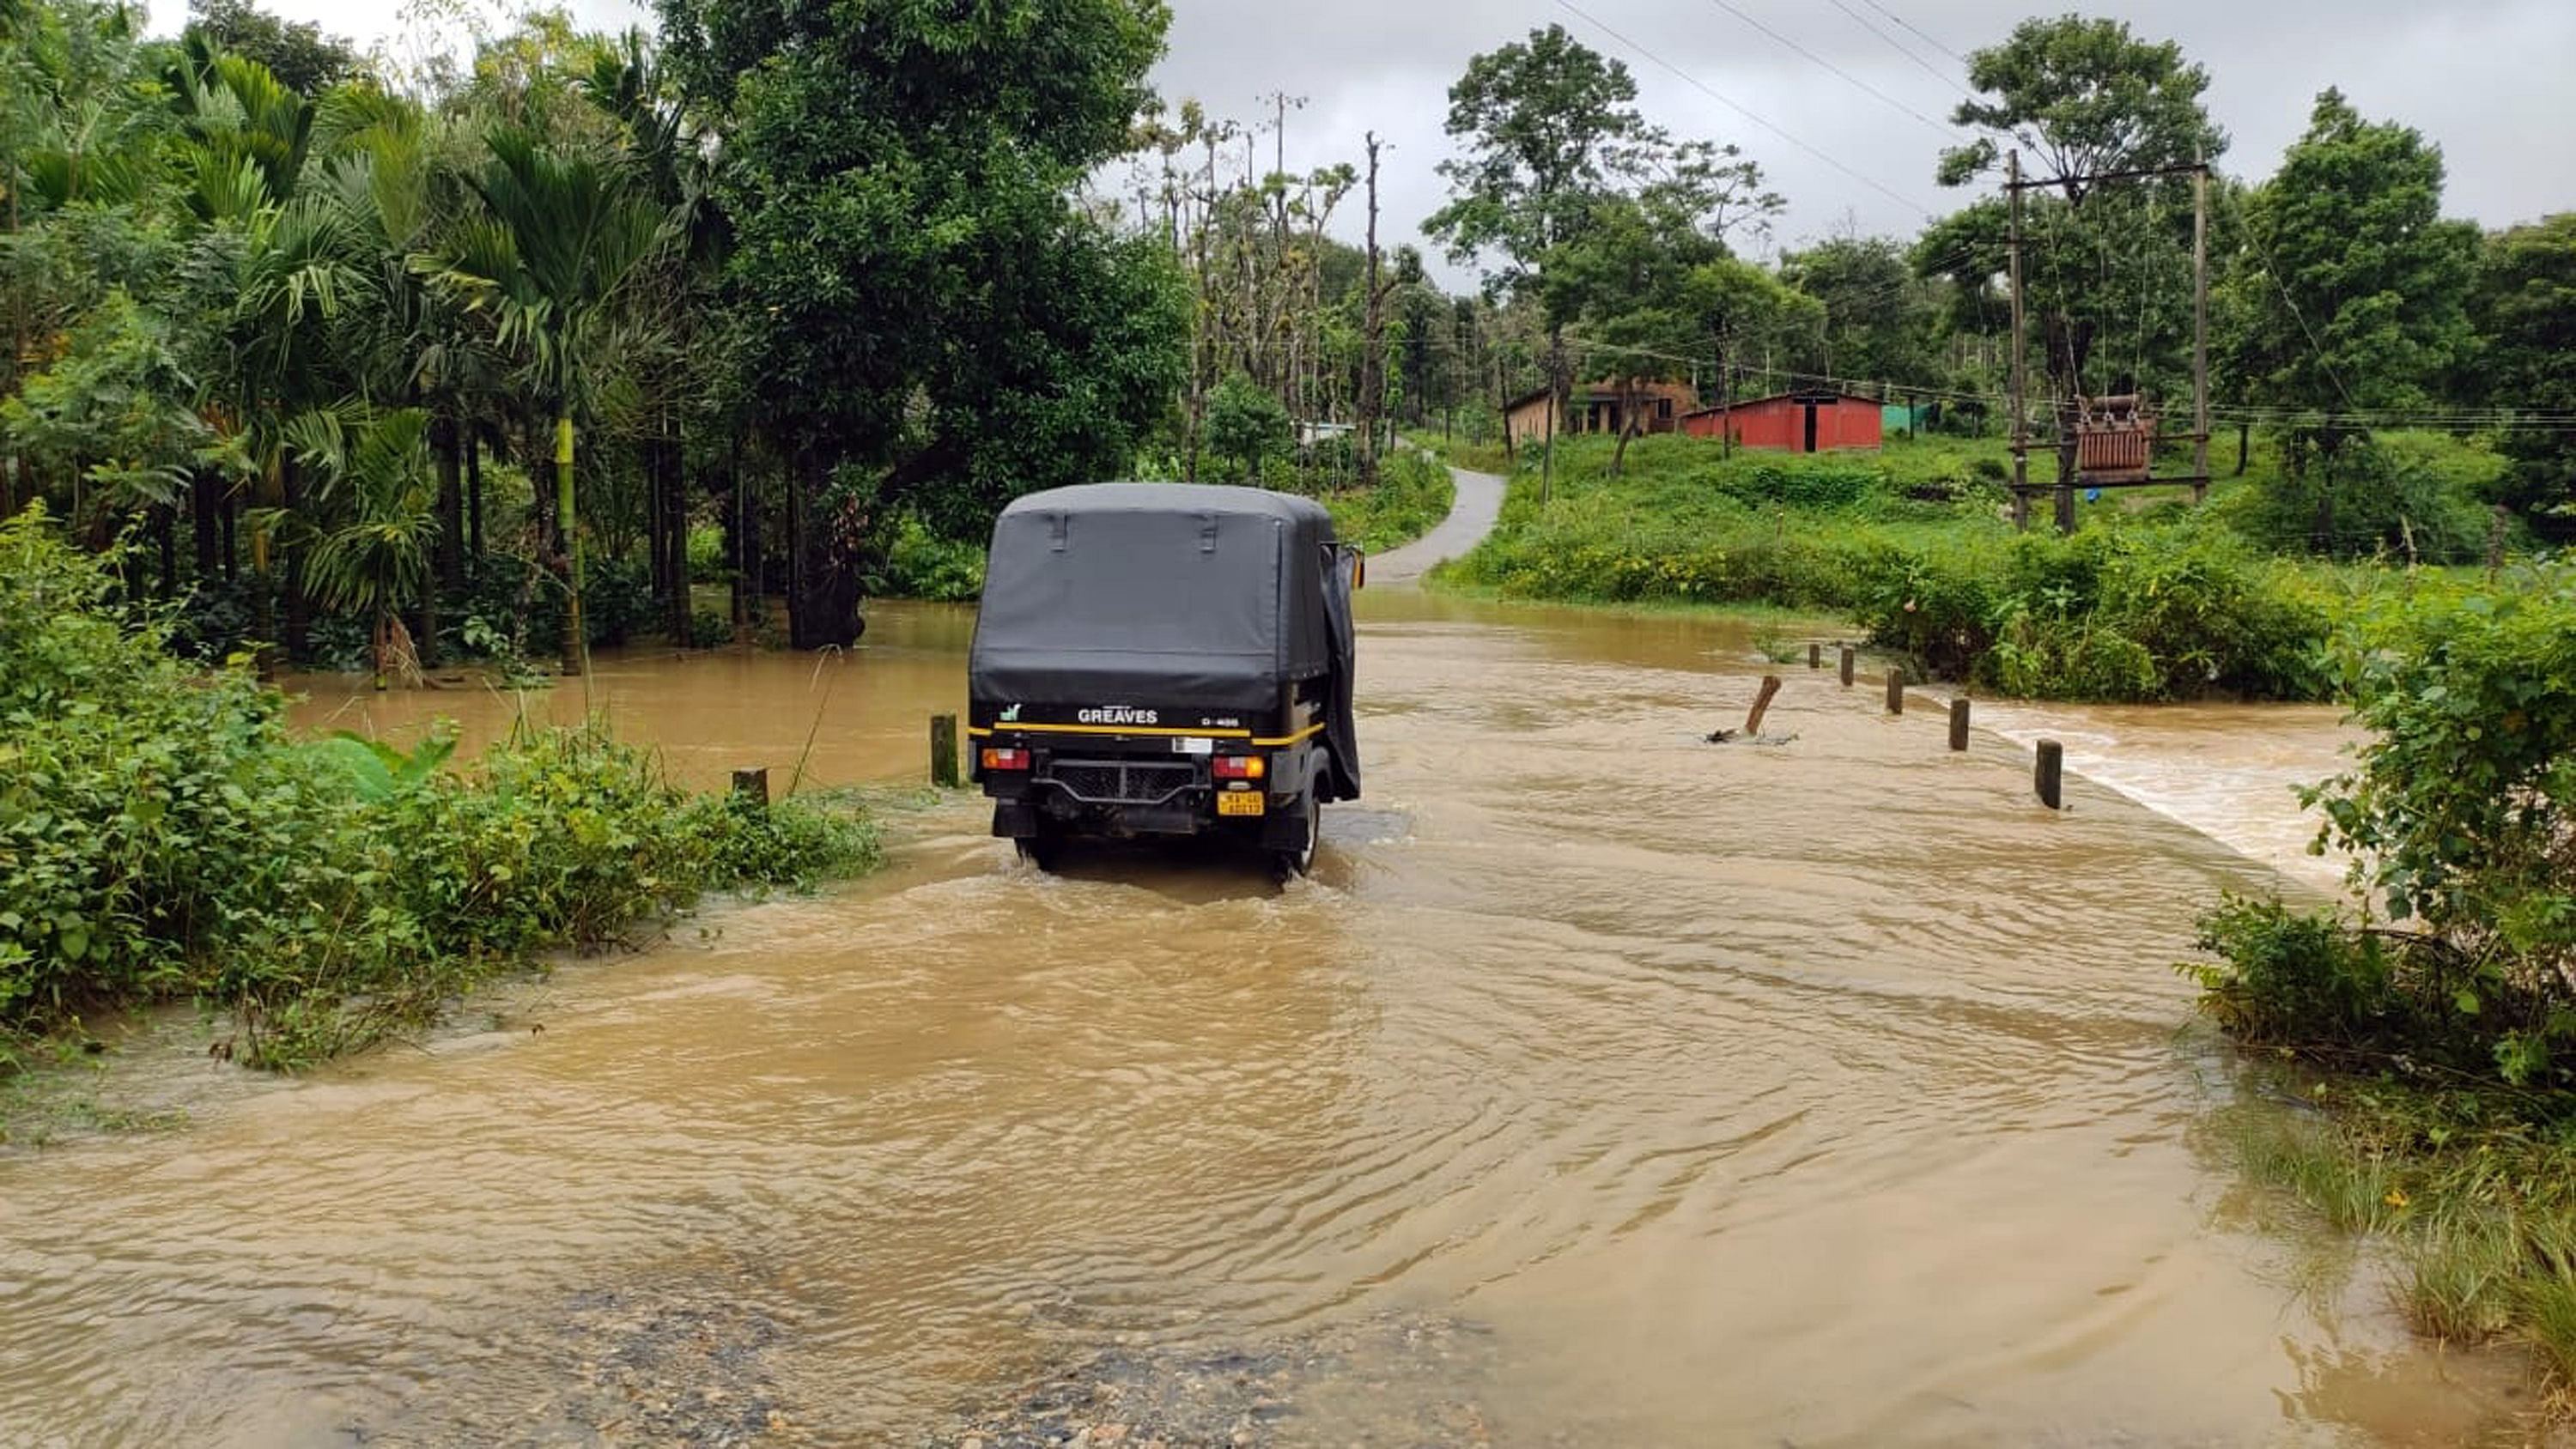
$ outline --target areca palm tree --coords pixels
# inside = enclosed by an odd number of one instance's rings
[[[400,608],[428,586],[438,523],[428,447],[429,413],[413,408],[351,420],[334,411],[308,412],[289,426],[297,452],[315,471],[339,521],[321,534],[310,552],[310,582],[318,598],[327,606],[368,617],[377,688],[383,689],[396,660],[412,653],[400,620]]]
[[[413,264],[435,283],[462,296],[468,309],[490,316],[499,346],[520,356],[525,377],[555,418],[557,517],[556,564],[568,599],[562,665],[567,674],[582,670],[584,643],[574,479],[576,416],[594,406],[598,380],[608,369],[623,299],[673,239],[671,217],[614,165],[588,155],[557,153],[525,129],[502,125],[486,139],[491,157],[481,176],[468,178],[484,212],[461,225],[452,255],[418,257]]]

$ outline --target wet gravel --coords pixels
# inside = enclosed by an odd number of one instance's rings
[[[1491,1349],[1482,1331],[1454,1320],[1396,1316],[1320,1331],[1257,1347],[1224,1349],[1117,1344],[1092,1352],[1015,1391],[997,1406],[963,1412],[954,1427],[918,1440],[919,1449],[1295,1449],[1311,1446],[1442,1446],[1446,1449],[1478,1449],[1495,1441],[1485,1408],[1460,1391],[1480,1379]]]
[[[701,1292],[658,1290],[603,1290],[579,1294],[498,1354],[503,1366],[377,1422],[353,1422],[343,1430],[350,1443],[387,1446],[480,1445],[500,1449],[592,1449],[644,1445],[707,1449],[811,1443],[771,1376],[770,1358],[788,1334],[777,1321],[757,1308]]]
[[[682,1449],[882,1443],[940,1449],[1480,1449],[1498,1438],[1472,1387],[1488,1380],[1493,1348],[1481,1328],[1451,1318],[1385,1315],[1254,1343],[1229,1343],[1185,1322],[1162,1336],[1112,1331],[1062,1302],[1033,1309],[1030,1323],[1054,1349],[1015,1378],[965,1392],[948,1415],[902,1435],[850,1435],[833,1423],[839,1411],[863,1400],[867,1365],[821,1366],[800,1351],[791,1319],[759,1306],[780,1301],[777,1284],[745,1267],[576,1294],[518,1323],[471,1365],[450,1365],[409,1401],[341,1424],[343,1443],[406,1448],[468,1444],[499,1449],[597,1449],[645,1445]],[[847,1378],[852,1394],[817,1402],[833,1379]]]

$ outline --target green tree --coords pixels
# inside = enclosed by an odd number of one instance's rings
[[[1954,122],[2009,137],[2033,155],[2069,202],[2082,202],[2102,173],[2185,164],[2215,157],[2226,145],[2200,101],[2209,79],[2203,67],[2186,61],[2177,43],[2141,40],[2125,22],[2071,15],[2025,19],[2003,45],[1978,50],[1968,58],[1971,89],[1993,99],[1966,99],[1954,110]],[[1943,153],[1938,173],[1941,184],[1952,187],[1995,172],[2003,160],[1999,143],[1990,135]]]
[[[189,19],[182,39],[261,63],[288,90],[311,97],[364,72],[365,60],[347,39],[326,34],[313,22],[288,22],[259,8],[249,0],[190,0]]]
[[[2140,39],[2125,22],[2068,15],[2024,20],[2003,44],[1971,53],[1968,82],[1978,95],[1955,108],[1954,121],[1991,134],[1942,154],[1936,175],[1943,186],[1962,186],[2003,169],[2003,137],[2026,156],[2025,178],[2046,185],[2032,194],[2025,232],[2026,307],[2059,417],[2059,482],[2073,476],[2072,400],[2081,393],[2147,389],[2154,375],[2175,376],[2181,341],[2189,335],[2191,290],[2189,181],[2180,177],[2103,182],[2100,176],[2215,161],[2227,143],[2201,102],[2209,77],[2173,43]],[[2002,252],[2006,211],[1973,206],[1949,230],[1962,255],[1993,256]]]
[[[121,361],[66,359],[64,349],[76,339],[151,331],[156,352],[180,345],[150,303],[180,273],[183,253],[172,225],[172,201],[165,165],[173,119],[128,9],[74,2],[23,5],[0,16],[0,214],[0,401],[17,396],[39,375],[57,378],[100,367],[128,374],[139,353],[118,345]],[[0,427],[0,512],[34,496],[52,495],[69,511],[90,461]],[[95,408],[92,402],[62,392],[34,406],[59,424]],[[137,314],[93,325],[93,313],[111,306]]]
[[[1205,426],[1209,451],[1239,464],[1244,484],[1259,486],[1265,461],[1285,451],[1293,439],[1293,421],[1280,399],[1239,373],[1219,385],[1210,395]]]
[[[1580,308],[1577,290],[1543,286],[1550,260],[1587,230],[1602,198],[1640,174],[1659,138],[1635,108],[1636,85],[1626,67],[1581,45],[1562,26],[1552,25],[1494,51],[1476,55],[1450,89],[1446,133],[1466,143],[1466,154],[1439,164],[1453,199],[1424,222],[1424,232],[1445,245],[1452,260],[1464,264],[1492,255],[1484,280],[1490,293],[1540,299],[1548,336],[1548,386],[1554,394],[1565,388],[1563,329]],[[1547,493],[1552,459],[1543,466],[1542,496]]]
[[[165,517],[180,496],[187,470],[201,461],[214,442],[211,431],[188,404],[197,391],[195,380],[185,371],[166,321],[118,289],[64,340],[61,352],[47,369],[26,378],[18,394],[0,401],[0,428],[39,475],[70,479],[76,524],[100,541],[114,535],[118,521],[147,512]],[[174,591],[174,570],[165,551],[161,584],[165,595]]]
[[[1647,384],[1673,372],[1674,358],[1690,356],[1701,335],[1684,282],[1695,269],[1726,258],[1726,246],[1703,225],[1711,198],[1706,192],[1679,182],[1667,182],[1633,196],[1613,192],[1596,199],[1585,231],[1559,245],[1550,257],[1543,285],[1551,314],[1578,316],[1586,326],[1587,365],[1608,375],[1619,397],[1621,424],[1610,472],[1620,475],[1628,442],[1639,432]]]
[[[1095,169],[1127,148],[1170,17],[1159,0],[1001,0],[962,9],[873,0],[841,6],[660,0],[667,51],[690,99],[727,127],[729,168],[717,194],[738,233],[728,269],[737,321],[736,390],[790,461],[794,641],[802,648],[846,641],[855,631],[859,551],[874,519],[907,505],[948,518],[1013,492],[1077,479],[1129,454],[1144,425],[1163,416],[1180,381],[1184,319],[1170,266],[1145,248],[1113,241],[1067,198]]]
[[[1772,377],[1754,371],[1750,359],[1770,356],[1795,357],[1802,340],[1817,336],[1825,321],[1820,303],[1788,286],[1772,271],[1729,256],[1693,266],[1681,283],[1680,305],[1695,325],[1697,340],[1710,349],[1714,363],[1716,400],[1722,406],[1738,393],[1737,378],[1749,376],[1767,392],[1775,385]]]
[[[2559,531],[2576,530],[2576,436],[2563,420],[2576,416],[2576,211],[2490,235],[2481,253],[2473,301],[2476,330],[2485,339],[2480,371],[2485,383],[2480,400],[2492,407],[2542,415],[2504,433],[2504,448],[2514,461],[2506,501]]]
[[[429,413],[420,409],[401,409],[373,419],[358,418],[354,430],[334,413],[309,414],[298,420],[293,439],[306,464],[317,472],[324,496],[337,506],[339,518],[313,548],[309,568],[316,597],[327,607],[348,610],[368,619],[376,686],[383,689],[393,668],[408,666],[414,649],[399,619],[400,610],[430,587],[433,545],[439,526],[428,449]]]
[[[2471,343],[2467,307],[2480,242],[2474,226],[2440,217],[2444,169],[2440,152],[2410,126],[2365,121],[2337,89],[2318,96],[2308,130],[2286,153],[2280,172],[2250,195],[2244,216],[2251,264],[2231,279],[2231,309],[2250,319],[2251,345],[2239,359],[2250,398],[2293,419],[2285,431],[2295,470],[2304,471],[2311,454],[2322,464],[2315,482],[2318,547],[2335,547],[2334,504],[2338,458],[2348,441],[2368,430],[2371,411],[2428,407],[2441,393]]]
[[[1941,381],[1933,346],[1938,291],[1928,280],[1916,277],[1905,247],[1888,237],[1836,237],[1781,256],[1781,280],[1821,305],[1823,322],[1821,372],[1828,375],[1876,382],[1931,386]]]
[[[2275,340],[2271,352],[2246,380],[2262,403],[2328,414],[2425,407],[2433,403],[2470,343],[2466,305],[2477,260],[2478,232],[2468,223],[2445,221],[2440,214],[2444,169],[2441,153],[2410,126],[2365,121],[2338,90],[2318,96],[2308,130],[2286,153],[2281,170],[2248,198],[2246,227],[2257,273],[2238,277],[2258,332]]]

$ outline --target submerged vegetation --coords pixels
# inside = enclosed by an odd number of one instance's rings
[[[2340,1227],[2390,1234],[2406,1263],[2400,1299],[2423,1330],[2463,1341],[2513,1334],[2534,1344],[2562,1380],[2576,1384],[2576,567],[2534,568],[2489,587],[2426,578],[2357,610],[2334,642],[2335,685],[2371,733],[2352,770],[2307,792],[2324,817],[2318,843],[2352,853],[2357,908],[2312,911],[2271,899],[2231,898],[2201,922],[2207,959],[2186,968],[2202,988],[2201,1009],[2234,1038],[2300,1064],[2319,1119],[2263,1127],[2243,1144],[2248,1167],[2321,1209]]]
[[[766,811],[732,797],[694,796],[671,785],[652,756],[600,729],[521,730],[469,766],[450,768],[451,740],[435,737],[409,751],[345,736],[302,742],[285,731],[282,699],[237,662],[201,668],[173,654],[165,612],[134,603],[106,562],[65,545],[40,506],[0,525],[0,1074],[14,1068],[29,1034],[76,1028],[86,1013],[191,998],[235,1013],[230,1055],[253,1066],[294,1069],[428,1021],[460,992],[557,948],[594,948],[691,905],[706,891],[806,881],[865,868],[876,852],[872,828],[855,811],[792,799]]]

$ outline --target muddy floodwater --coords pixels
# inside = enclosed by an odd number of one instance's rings
[[[1388,589],[1364,596],[1362,713],[1367,799],[1329,809],[1317,877],[1276,890],[1252,863],[1151,852],[1090,853],[1053,878],[1018,863],[965,796],[894,815],[889,869],[813,898],[718,906],[645,951],[574,963],[436,1035],[281,1086],[232,1092],[206,1063],[185,1129],[0,1158],[0,1444],[39,1445],[1259,1443],[1285,1445],[2435,1445],[2528,1442],[2530,1400],[2517,1363],[2418,1344],[2389,1313],[2381,1273],[2236,1179],[2221,1122],[2272,1105],[2188,1014],[2191,919],[2224,888],[2278,888],[2305,837],[2281,784],[2335,758],[2331,715],[2012,713],[1954,757],[1934,710],[1887,718],[1878,690],[1792,667],[1762,744],[1710,745],[1766,669],[1744,632],[1714,622],[1507,609]],[[586,688],[391,696],[317,686],[300,719],[400,735],[444,714],[485,740],[516,718],[603,708],[696,784],[754,764],[828,785],[918,779],[926,714],[961,705],[965,612],[893,606],[845,659],[612,657]],[[2197,787],[2073,780],[2062,816],[2030,801],[2025,730]]]

